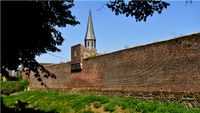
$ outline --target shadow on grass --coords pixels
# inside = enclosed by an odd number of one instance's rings
[[[15,104],[15,108],[10,108],[4,105],[2,98],[1,99],[1,112],[4,113],[57,113],[56,110],[48,111],[47,112],[42,110],[37,110],[33,108],[27,108],[25,107],[29,105],[29,103],[28,102],[24,102],[20,100],[17,100]]]

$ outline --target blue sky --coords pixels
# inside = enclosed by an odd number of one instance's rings
[[[186,0],[180,1],[166,1],[170,3],[170,6],[166,9],[160,14],[154,13],[153,17],[148,17],[146,22],[136,22],[134,18],[130,17],[127,18],[125,15],[119,15],[117,16],[109,9],[105,6],[106,1],[101,1],[95,0],[97,1],[75,1],[75,6],[71,10],[73,15],[75,15],[80,24],[75,26],[68,26],[65,28],[59,28],[65,40],[62,45],[57,47],[61,49],[61,52],[52,53],[50,52],[36,57],[36,60],[41,63],[55,63],[66,62],[71,60],[71,46],[81,43],[84,44],[84,39],[86,31],[89,11],[91,9],[92,13],[93,25],[95,33],[97,49],[98,53],[107,53],[120,50],[126,47],[135,47],[135,46],[147,44],[159,41],[165,40],[184,35],[200,32],[200,13],[199,15],[200,7],[200,1],[193,0],[192,4],[186,4]]]

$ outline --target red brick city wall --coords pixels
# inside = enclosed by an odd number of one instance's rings
[[[149,91],[147,92],[156,91],[183,92],[200,92],[200,33],[196,34],[185,36],[175,39],[167,41],[160,42],[138,47],[123,50],[87,59],[83,60],[83,70],[78,73],[71,73],[70,63],[59,64],[57,65],[47,66],[46,68],[57,76],[57,79],[49,78],[42,78],[49,88],[66,89],[71,88],[100,90],[105,91],[109,90],[136,91]],[[45,88],[31,75],[30,82],[30,88]]]

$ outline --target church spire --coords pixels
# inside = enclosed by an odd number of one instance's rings
[[[90,49],[91,50],[96,51],[96,40],[93,27],[92,18],[91,10],[90,9],[89,13],[87,27],[87,29],[85,37],[85,47]]]

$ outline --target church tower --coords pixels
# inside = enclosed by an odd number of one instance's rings
[[[96,40],[93,27],[92,18],[91,10],[90,9],[89,13],[87,26],[87,30],[85,36],[85,47],[95,52],[96,52]]]

